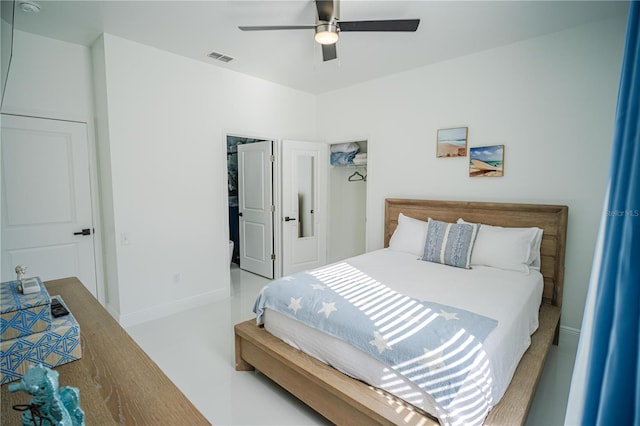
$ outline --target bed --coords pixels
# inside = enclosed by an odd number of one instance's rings
[[[564,264],[564,252],[568,211],[565,206],[393,199],[386,199],[385,204],[385,247],[388,247],[401,215],[423,220],[430,218],[455,223],[460,217],[470,222],[509,227],[540,227],[543,231],[540,252],[539,272],[529,274],[532,278],[531,299],[541,301],[535,323],[527,326],[538,330],[531,336],[530,345],[522,357],[517,352],[513,371],[506,371],[507,381],[497,387],[496,394],[500,402],[492,408],[485,420],[485,424],[520,424],[524,423],[551,341],[557,341],[561,302]],[[427,412],[433,411],[429,404],[409,403],[385,391],[372,378],[375,387],[341,372],[335,368],[349,372],[348,368],[329,360],[336,368],[319,361],[325,355],[315,353],[294,337],[288,338],[285,331],[295,329],[294,324],[284,322],[278,326],[280,318],[272,314],[271,334],[251,320],[235,326],[236,370],[257,369],[336,424],[438,424],[438,420]],[[348,263],[368,272],[378,264],[382,265],[388,256],[383,249],[361,259],[351,259]],[[418,264],[428,264],[392,253],[398,262],[405,262],[403,269]],[[282,339],[311,353],[312,357],[286,343]],[[489,334],[487,343],[490,347],[493,334]],[[476,273],[481,273],[483,268],[474,268]],[[375,274],[385,270],[382,266]],[[495,300],[495,307],[502,303]]]

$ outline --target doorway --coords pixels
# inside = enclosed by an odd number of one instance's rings
[[[227,135],[229,234],[234,246],[232,260],[243,269],[266,277],[275,278],[326,264],[327,254],[327,195],[328,145],[322,143],[285,140],[276,141]],[[247,185],[240,182],[245,178],[251,178],[255,185],[244,191],[251,196],[251,209],[243,204],[242,184],[247,189]],[[272,187],[258,192],[257,187],[262,187],[260,177],[271,166]],[[262,231],[266,226],[265,217],[269,212],[272,219],[271,250],[268,250],[268,233]],[[240,177],[241,154],[249,164],[250,174]],[[272,151],[270,166],[264,160],[268,155],[258,146],[271,143]],[[271,270],[265,273],[263,269],[270,259]],[[263,177],[262,182],[268,180]]]
[[[331,144],[332,158],[329,174],[329,222],[328,259],[329,263],[362,254],[366,252],[366,228],[367,184],[368,144],[366,140],[360,140],[354,142]],[[350,160],[345,162],[340,161],[346,157]],[[345,147],[352,151],[343,152]]]
[[[273,141],[264,141],[250,144],[238,145],[238,179],[239,253],[240,265],[242,269],[268,278],[274,278],[275,255],[274,236],[274,219],[275,213],[274,190],[274,168]]]

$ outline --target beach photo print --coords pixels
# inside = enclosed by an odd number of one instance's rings
[[[457,128],[438,129],[437,134],[437,151],[436,158],[449,157],[466,157],[467,153],[467,145],[468,127],[459,127]]]
[[[504,145],[492,145],[494,146],[474,147],[470,147],[469,164],[469,177],[499,177],[503,176],[504,164]]]

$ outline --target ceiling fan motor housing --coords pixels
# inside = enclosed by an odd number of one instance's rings
[[[315,40],[319,43],[324,45],[333,44],[338,41],[338,33],[339,29],[336,23],[329,22],[325,23],[321,23],[316,26],[315,35]]]

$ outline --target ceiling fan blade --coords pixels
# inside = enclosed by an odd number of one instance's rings
[[[336,44],[334,43],[335,44],[326,45],[322,45],[322,49],[323,59],[324,62],[336,59],[337,57],[337,53]]]
[[[333,0],[316,0],[316,6],[319,20],[322,21],[330,22],[334,16],[334,4]]]
[[[360,31],[364,32],[369,31],[408,32],[415,32],[419,25],[421,19],[404,19],[402,20],[386,20],[364,21],[343,21],[337,22],[341,31],[347,31],[355,32]]]
[[[317,27],[314,25],[302,25],[300,26],[239,26],[238,28],[243,31],[255,31],[276,30],[287,30],[310,29],[314,29]]]

